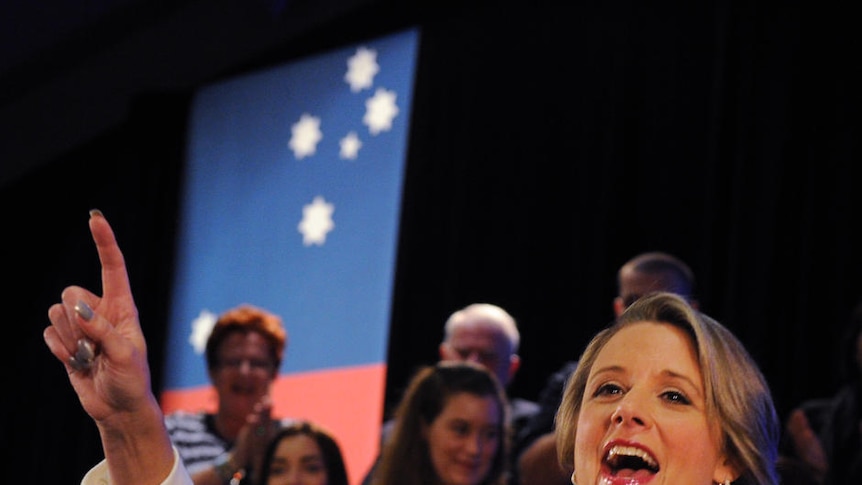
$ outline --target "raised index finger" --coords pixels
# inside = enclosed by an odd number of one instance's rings
[[[92,209],[90,213],[89,226],[95,242],[101,265],[103,300],[109,301],[112,306],[120,300],[127,300],[131,304],[132,298],[130,285],[123,255],[117,243],[112,228],[99,209]]]

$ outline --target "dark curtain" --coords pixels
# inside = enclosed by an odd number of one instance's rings
[[[781,418],[802,399],[830,395],[837,387],[837,347],[843,325],[862,296],[859,222],[862,218],[862,196],[854,186],[859,180],[860,38],[851,31],[852,16],[830,6],[797,3],[693,2],[670,5],[603,3],[595,5],[419,8],[399,13],[400,22],[366,22],[349,30],[322,27],[313,35],[260,62],[283,62],[325,46],[382,35],[395,28],[420,27],[421,37],[403,202],[390,336],[387,410],[418,365],[435,362],[444,320],[455,308],[481,300],[507,307],[521,325],[523,366],[512,387],[513,394],[534,399],[547,376],[568,360],[576,359],[592,334],[611,319],[616,269],[635,253],[659,248],[689,261],[697,276],[701,309],[729,326],[745,343],[768,377]],[[143,94],[123,125],[0,192],[7,216],[5,269],[11,280],[10,348],[5,357],[10,375],[3,435],[12,474],[23,468],[30,483],[74,483],[102,456],[95,427],[82,411],[62,369],[41,341],[47,310],[68,283],[99,289],[98,261],[86,225],[88,208],[99,207],[112,221],[126,255],[149,345],[154,388],[158,389],[182,171],[184,126],[190,93]]]

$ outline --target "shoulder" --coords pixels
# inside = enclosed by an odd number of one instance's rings
[[[167,415],[166,414],[164,421],[169,433],[179,429],[183,429],[187,431],[198,431],[206,428],[205,420],[206,416],[206,413],[202,412],[193,413],[185,411],[176,411]]]
[[[179,410],[165,415],[165,422],[184,422],[195,421],[202,422],[207,414],[203,412],[192,412],[181,410]]]

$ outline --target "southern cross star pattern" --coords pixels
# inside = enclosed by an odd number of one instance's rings
[[[332,216],[335,210],[335,205],[326,201],[324,195],[318,195],[302,209],[303,217],[297,227],[303,238],[304,246],[323,245],[326,241],[327,234],[335,228]],[[362,120],[372,137],[391,129],[393,118],[400,112],[396,102],[396,93],[379,86],[374,93],[365,103],[366,110]],[[324,138],[321,128],[322,118],[304,112],[298,121],[291,126],[291,136],[288,145],[298,161],[315,155],[317,146]],[[348,68],[344,78],[353,93],[359,93],[373,86],[374,76],[380,71],[376,51],[363,46],[358,48],[355,54],[347,60]],[[350,131],[339,140],[341,159],[356,160],[363,143],[355,131]]]
[[[417,30],[408,30],[211,83],[196,90],[189,116],[186,158],[160,401],[163,410],[213,410],[214,395],[202,354],[218,314],[242,302],[257,305],[283,316],[290,343],[271,391],[276,415],[312,419],[330,428],[343,444],[351,482],[356,484],[375,457],[380,434],[386,375],[386,356],[400,207],[418,39]],[[343,413],[343,402],[351,402],[351,413]]]

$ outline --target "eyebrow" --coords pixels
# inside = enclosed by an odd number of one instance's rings
[[[664,370],[661,374],[669,377],[673,379],[681,380],[687,383],[697,395],[699,397],[702,399],[704,398],[704,392],[702,383],[697,383],[695,382],[687,376],[670,370]]]
[[[703,398],[704,394],[701,386],[687,376],[669,369],[665,369],[660,372],[661,376],[686,382],[696,393],[699,397]],[[626,372],[626,370],[623,366],[615,365],[611,365],[597,369],[588,379],[588,383],[593,381],[595,377],[607,373],[613,373]]]

